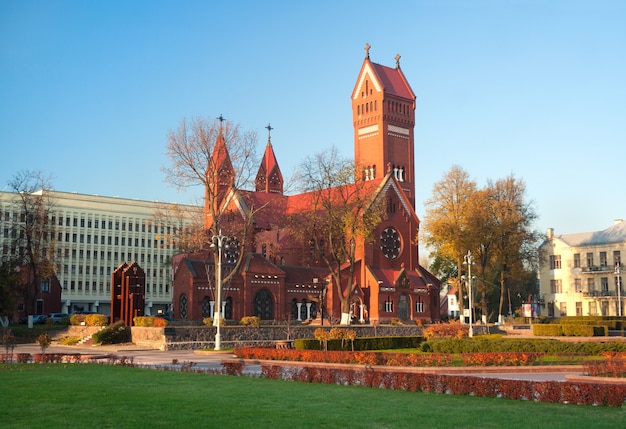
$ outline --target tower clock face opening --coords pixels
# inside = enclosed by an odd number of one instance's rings
[[[396,259],[399,255],[401,250],[402,245],[400,236],[398,232],[392,227],[386,227],[383,231],[380,237],[380,247],[383,254],[386,258],[392,260]]]

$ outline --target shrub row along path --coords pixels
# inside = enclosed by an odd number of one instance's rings
[[[201,370],[221,370],[223,360],[231,360],[236,359],[231,351],[165,350],[139,348],[134,344],[82,346],[65,346],[54,343],[46,349],[46,353],[72,354],[79,353],[83,356],[97,356],[114,355],[122,357],[132,358],[132,362],[139,366],[176,368],[186,363],[194,363],[194,368]],[[520,366],[516,367],[441,367],[407,368],[405,370],[443,374],[520,380],[543,381],[566,381],[566,377],[577,377],[583,375],[582,366]],[[328,367],[341,366],[340,364],[331,364],[304,362],[262,361],[245,361],[244,375],[261,375],[261,364],[294,366],[317,365]],[[18,344],[13,353],[29,353],[33,355],[42,352],[38,344]],[[362,365],[347,365],[360,367]]]

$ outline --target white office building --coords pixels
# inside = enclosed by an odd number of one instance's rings
[[[50,221],[54,226],[57,272],[57,276],[62,288],[62,311],[70,313],[77,311],[92,311],[110,315],[111,287],[111,272],[121,264],[136,261],[146,274],[145,315],[155,314],[159,311],[169,311],[172,299],[172,256],[180,252],[167,237],[171,237],[176,229],[188,221],[155,219],[155,211],[171,209],[172,204],[121,198],[48,191],[54,203]],[[21,218],[14,204],[19,195],[0,191],[0,216],[2,227],[0,235],[0,251],[5,257],[18,250],[12,247],[12,225]],[[198,207],[189,205],[177,205],[177,211],[191,214],[198,213]]]
[[[544,256],[540,271],[540,289],[541,303],[547,307],[547,315],[551,317],[572,316],[622,316],[625,302],[621,257],[626,254],[626,222],[619,219],[610,227],[601,231],[556,235],[553,229],[548,229],[546,241],[539,247]]]

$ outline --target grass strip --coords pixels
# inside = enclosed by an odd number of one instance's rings
[[[253,378],[151,370],[142,368],[88,364],[13,364],[0,366],[0,420],[3,428],[59,427],[105,428],[209,428],[213,427],[264,428],[288,427],[295,428],[328,428],[332,427],[369,428],[508,428],[549,427],[553,429],[579,427],[588,429],[621,427],[626,417],[625,408],[596,407],[541,403],[492,398],[482,398],[385,390],[360,387],[298,383]]]

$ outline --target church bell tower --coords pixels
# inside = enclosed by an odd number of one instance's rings
[[[400,55],[396,55],[395,68],[384,66],[370,61],[370,45],[365,45],[365,57],[352,94],[354,137],[355,163],[362,172],[364,180],[372,180],[391,172],[415,207],[414,127],[415,123],[415,96],[400,67]]]

